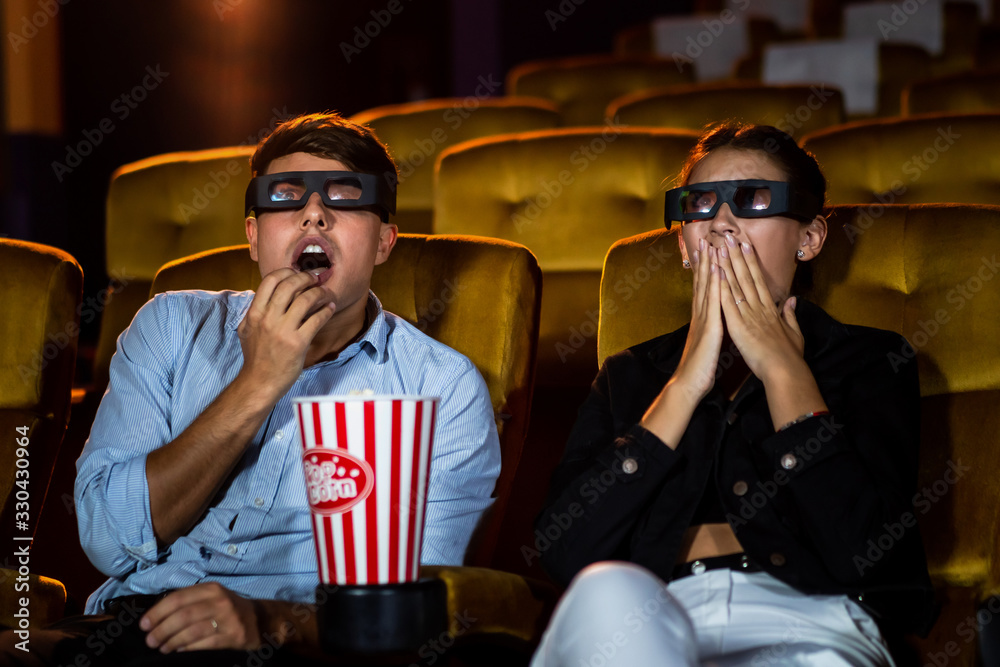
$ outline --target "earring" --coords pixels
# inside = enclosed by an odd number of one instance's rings
[[[796,251],[796,256],[798,259],[802,259],[806,256],[803,250],[800,249]]]
[[[682,262],[682,266],[686,269],[690,269],[691,268],[691,264],[689,260],[685,258]]]

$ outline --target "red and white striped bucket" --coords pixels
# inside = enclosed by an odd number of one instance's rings
[[[415,396],[322,396],[294,398],[303,448],[303,467],[312,517],[320,583],[344,585],[401,583],[417,581],[432,446],[438,398]]]

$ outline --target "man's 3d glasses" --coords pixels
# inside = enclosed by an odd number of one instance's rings
[[[259,176],[251,179],[246,191],[245,202],[246,215],[256,212],[303,208],[314,192],[319,193],[321,199],[327,207],[349,209],[354,208],[377,207],[382,221],[388,222],[389,214],[394,214],[396,209],[396,190],[384,179],[373,174],[339,171],[305,171],[301,172],[284,172]]]
[[[668,228],[672,226],[672,221],[687,222],[714,218],[723,203],[727,203],[735,216],[743,218],[756,218],[782,216],[808,221],[820,213],[821,203],[814,195],[795,189],[787,182],[760,180],[734,180],[726,181],[696,183],[666,191],[664,220]]]

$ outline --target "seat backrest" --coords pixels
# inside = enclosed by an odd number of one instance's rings
[[[67,426],[78,343],[83,277],[79,264],[68,253],[45,245],[0,238],[0,300],[4,311],[0,322],[0,430],[5,435],[0,451],[0,523],[3,537],[9,544],[12,534],[22,537],[33,536],[54,463]],[[25,509],[16,507],[18,491],[29,495],[27,520],[14,515]],[[17,474],[18,470],[28,470],[28,478]]]
[[[1000,541],[997,523],[1000,512],[1000,487],[995,482],[1000,435],[1000,347],[996,343],[1000,300],[1000,206],[943,205],[885,206],[876,220],[870,216],[869,207],[841,206],[831,208],[829,234],[823,251],[813,263],[813,288],[804,295],[842,322],[883,328],[903,334],[913,347],[899,349],[899,361],[916,353],[920,372],[923,426],[919,486],[923,495],[914,499],[914,513],[922,527],[932,575],[940,583],[972,586],[981,594],[995,592],[1000,583]],[[690,320],[691,276],[675,262],[650,275],[649,282],[626,298],[617,298],[613,285],[645,264],[653,249],[677,245],[665,230],[619,241],[607,254],[601,297],[615,299],[601,314],[599,331],[600,359],[680,326]]]
[[[378,107],[355,114],[350,120],[370,127],[389,148],[397,164],[399,175],[399,186],[397,192],[397,210],[393,220],[404,233],[430,233],[432,227],[433,191],[433,175],[436,158],[443,149],[460,142],[492,135],[556,127],[559,123],[559,113],[554,103],[540,98],[513,97],[481,98],[472,96],[465,98],[441,99]]]
[[[916,81],[910,84],[903,92],[902,105],[903,116],[936,112],[950,113],[989,112],[996,113],[1000,112],[1000,69],[992,69],[966,72]]]
[[[693,69],[683,63],[679,65],[671,59],[610,56],[586,56],[524,63],[511,69],[506,78],[506,89],[509,94],[539,97],[551,100],[558,105],[563,126],[598,125],[605,121],[604,112],[610,101],[624,94],[653,87],[693,82]]]
[[[388,261],[375,267],[371,286],[386,310],[400,316],[434,338],[466,355],[480,369],[491,395],[501,444],[502,469],[495,491],[496,499],[489,519],[480,527],[469,564],[486,566],[491,564],[504,512],[523,447],[531,402],[542,279],[534,256],[525,247],[502,240],[455,236],[400,235]],[[249,259],[248,246],[242,245],[205,252],[166,264],[157,274],[150,293],[183,289],[236,290],[255,289],[261,278],[256,264]]]
[[[932,114],[906,118],[860,121],[803,136],[801,144],[816,157],[828,180],[827,198],[832,204],[869,203],[877,204],[950,202],[1000,204],[1000,152],[989,149],[1000,145],[1000,114]]]
[[[629,94],[616,99],[609,104],[606,115],[623,125],[679,128],[700,130],[710,123],[729,119],[775,126],[792,136],[799,137],[811,132],[844,122],[843,96],[840,91],[824,84],[804,85],[769,86],[753,82],[730,82],[671,86]]]
[[[605,128],[577,128],[516,134],[463,143],[444,151],[439,160],[435,186],[435,232],[471,234],[507,239],[530,247],[546,276],[539,344],[539,377],[552,384],[590,384],[597,366],[595,341],[600,271],[608,247],[618,238],[663,226],[663,193],[695,143],[699,133],[685,130]]]
[[[113,289],[101,315],[101,328],[94,364],[94,385],[101,392],[107,382],[107,372],[117,339],[146,299],[155,273],[164,263],[196,252],[245,242],[244,219],[244,192],[250,177],[249,160],[253,145],[199,151],[164,154],[122,166],[112,175],[106,208],[106,267]]]

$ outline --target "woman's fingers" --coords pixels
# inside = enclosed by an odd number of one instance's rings
[[[771,303],[772,299],[758,262],[756,252],[752,245],[747,241],[742,241],[734,253],[739,256],[741,264],[745,265],[756,288],[757,295],[762,303]]]

